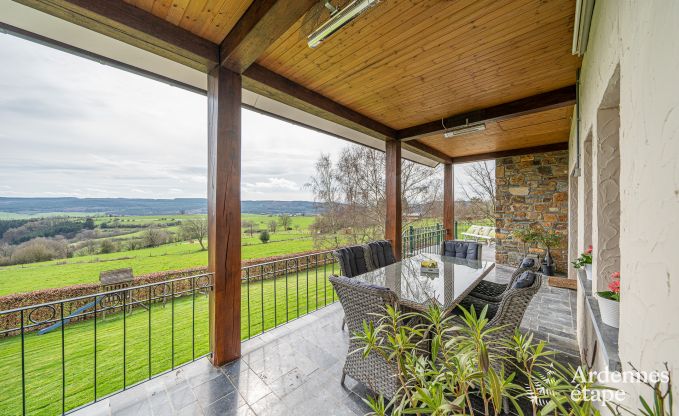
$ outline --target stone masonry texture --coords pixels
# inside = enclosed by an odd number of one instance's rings
[[[542,227],[556,230],[564,236],[562,244],[558,247],[550,249],[556,264],[557,272],[565,273],[567,269],[568,197],[568,151],[551,152],[501,158],[496,160],[496,262],[500,264],[518,265],[523,256],[523,244],[512,237],[512,230],[522,226]],[[528,247],[529,255],[543,258],[546,252],[541,245],[534,243]]]

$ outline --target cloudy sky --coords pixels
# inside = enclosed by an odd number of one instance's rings
[[[0,34],[0,190],[0,196],[58,196],[151,198],[206,197],[206,97],[8,35]],[[242,200],[312,200],[312,195],[302,188],[313,172],[313,164],[322,152],[336,155],[348,142],[243,109],[243,157]]]

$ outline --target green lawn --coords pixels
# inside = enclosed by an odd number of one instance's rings
[[[182,269],[207,265],[207,251],[201,251],[198,243],[181,242],[169,244],[153,248],[77,257],[23,265],[0,267],[0,296],[10,294],[48,288],[54,288],[77,284],[98,282],[100,271],[131,267],[135,275],[139,275],[161,271]],[[272,241],[263,245],[256,236],[251,238],[247,235],[243,237],[242,258],[247,259],[261,258],[313,250],[313,239],[303,233],[292,231],[272,233]],[[458,227],[458,237],[472,224],[459,222]],[[299,221],[313,220],[309,217],[292,217]],[[158,219],[164,217],[147,217]],[[257,217],[270,218],[266,216]]]
[[[207,251],[201,251],[198,243],[174,243],[158,247],[112,253],[78,257],[23,265],[0,267],[0,296],[15,293],[24,292],[47,288],[54,288],[77,284],[98,282],[100,271],[131,267],[135,275],[140,275],[159,271],[176,270],[207,265]],[[314,245],[311,239],[293,239],[291,240],[273,241],[266,244],[253,244],[242,247],[242,259],[260,258],[312,250]]]
[[[153,305],[150,314],[147,310],[137,309],[123,318],[123,314],[108,315],[105,320],[97,319],[96,340],[97,361],[96,370],[96,396],[101,397],[148,378],[149,374],[158,374],[172,367],[172,306]],[[62,413],[62,375],[65,374],[66,395],[65,408],[69,410],[93,400],[95,396],[94,385],[95,368],[94,361],[94,347],[95,343],[94,320],[68,324],[64,329],[65,373],[62,370],[62,334],[59,329],[44,335],[33,333],[25,335],[26,397],[27,413],[51,415]],[[242,304],[241,335],[243,339],[280,324],[330,303],[336,298],[327,278],[332,273],[332,265],[317,269],[289,274],[287,278],[244,283],[242,287]],[[178,365],[209,352],[208,301],[204,295],[198,294],[195,298],[195,307],[192,296],[176,299],[174,307],[174,364]],[[0,340],[0,366],[3,376],[0,380],[0,416],[20,415],[22,410],[21,391],[21,337],[16,336]],[[151,344],[149,360],[149,329],[151,334]]]

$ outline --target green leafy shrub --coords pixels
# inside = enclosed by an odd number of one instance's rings
[[[400,312],[390,307],[373,323],[364,323],[363,331],[353,335],[365,345],[352,353],[366,356],[374,351],[398,368],[400,389],[397,395],[388,402],[382,397],[368,399],[373,416],[399,416],[413,414],[450,415],[501,414],[505,405],[512,407],[521,416],[527,406],[533,414],[576,415],[600,415],[592,401],[581,399],[574,392],[601,388],[585,377],[577,378],[578,369],[560,364],[544,341],[534,342],[532,335],[516,332],[511,339],[500,339],[494,334],[501,328],[489,327],[485,308],[480,314],[462,309],[462,316],[446,316],[437,308],[432,308],[425,314]]]
[[[260,232],[259,237],[260,241],[265,244],[270,240],[270,235],[268,231],[266,230],[264,230]]]

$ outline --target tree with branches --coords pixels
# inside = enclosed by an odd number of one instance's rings
[[[285,232],[289,229],[287,228],[291,228],[292,221],[292,217],[288,214],[281,214],[278,219],[279,225],[282,227]]]
[[[204,240],[207,238],[208,230],[208,223],[206,218],[196,218],[192,219],[182,220],[180,224],[180,232],[183,239],[188,240],[197,240],[201,246],[201,250],[205,250]]]
[[[466,164],[463,169],[465,174],[468,179],[468,183],[464,183],[458,179],[458,184],[462,190],[462,195],[470,202],[474,212],[479,213],[485,219],[495,221],[496,195],[495,169],[494,164],[485,161]]]
[[[316,201],[322,204],[323,211],[311,226],[316,247],[334,248],[344,244],[348,241],[355,244],[382,238],[384,234],[384,220],[386,212],[385,177],[385,153],[362,146],[351,145],[342,150],[336,162],[332,161],[329,155],[323,154],[316,163],[314,177],[304,186],[312,192]],[[402,159],[402,207],[404,218],[403,226],[407,227],[418,217],[422,218],[429,217],[435,212],[440,200],[442,176],[440,168],[432,168]]]

